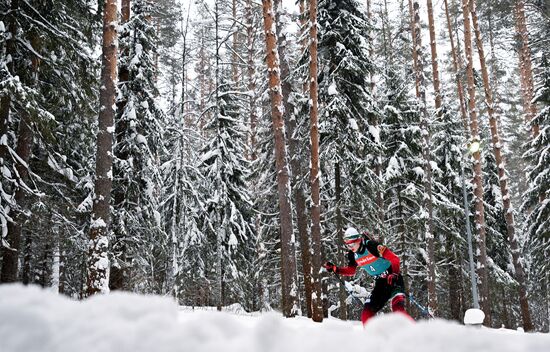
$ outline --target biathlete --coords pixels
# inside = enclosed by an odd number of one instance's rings
[[[368,320],[381,310],[387,301],[391,299],[391,306],[392,312],[399,312],[407,316],[412,319],[405,309],[405,294],[403,277],[400,273],[400,258],[386,247],[375,241],[369,239],[362,235],[354,228],[350,227],[345,231],[344,238],[344,242],[349,251],[347,255],[349,261],[348,266],[342,267],[338,267],[331,262],[327,262],[323,265],[326,270],[344,276],[354,276],[358,266],[366,271],[369,275],[375,279],[375,286],[364,306],[361,316],[361,320],[364,326]]]

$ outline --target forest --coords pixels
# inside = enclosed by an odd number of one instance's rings
[[[118,290],[172,297],[181,306],[225,308],[237,304],[248,312],[277,310],[285,317],[306,316],[319,323],[329,315],[345,320],[359,318],[361,307],[336,277],[320,270],[324,261],[347,264],[343,233],[351,225],[398,254],[406,290],[435,317],[462,322],[465,310],[478,306],[485,314],[484,326],[548,332],[550,324],[549,264],[550,234],[550,3],[546,0],[94,0],[1,0],[0,5],[0,284],[16,282],[44,287],[77,300]],[[373,282],[364,273],[344,280],[369,291]],[[409,301],[406,310],[419,319],[423,312]]]

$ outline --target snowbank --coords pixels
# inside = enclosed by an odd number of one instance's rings
[[[80,303],[38,288],[15,285],[0,285],[0,352],[85,352],[89,351],[108,352],[152,352],[181,351],[200,352],[305,351],[328,352],[377,350],[387,352],[421,351],[426,352],[482,351],[487,352],[550,352],[550,336],[546,334],[526,334],[517,332],[466,327],[444,321],[419,322],[415,324],[400,316],[391,314],[374,319],[364,330],[359,322],[346,322],[335,319],[327,319],[321,325],[304,318],[285,319],[276,313],[256,315],[241,315],[205,310],[180,310],[174,302],[167,298],[119,293],[93,297]]]

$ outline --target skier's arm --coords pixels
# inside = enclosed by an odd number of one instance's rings
[[[391,262],[392,273],[399,274],[400,270],[400,258],[387,248],[386,247],[382,254],[381,252],[383,258],[386,259]]]
[[[342,267],[337,267],[335,273],[336,273],[343,276],[351,276],[355,275],[357,266],[357,262],[355,260],[353,252],[349,251],[351,252],[348,252],[348,266]]]

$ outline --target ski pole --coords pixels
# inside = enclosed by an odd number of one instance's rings
[[[416,301],[412,293],[408,292],[410,293],[407,294],[410,301],[421,311],[422,315],[429,318],[430,319],[434,319],[433,315],[430,313],[428,309]]]
[[[356,299],[359,303],[364,304],[364,303],[359,297],[354,294],[354,292],[349,289],[348,288],[344,280],[342,280],[335,272],[334,275],[341,284],[352,298]],[[329,272],[325,269],[327,268],[322,267],[321,270],[321,272]]]
[[[411,303],[412,303],[421,311],[422,315],[429,318],[430,319],[434,319],[434,317],[429,311],[429,309],[422,305],[417,301],[416,300],[411,292],[408,292],[406,293]],[[409,274],[407,274],[408,277],[412,279],[413,277]]]

